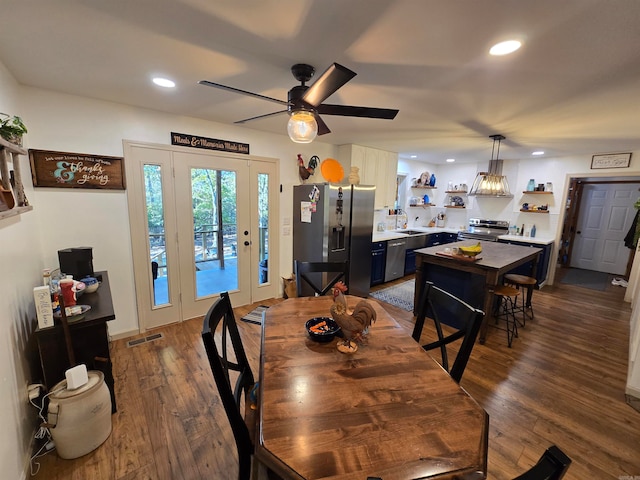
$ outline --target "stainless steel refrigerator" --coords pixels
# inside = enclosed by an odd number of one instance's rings
[[[373,226],[375,186],[359,185],[313,184],[294,186],[293,198],[294,202],[293,215],[293,259],[303,261],[349,261],[348,294],[367,297],[369,293],[371,270],[371,246]],[[303,290],[304,294],[311,294],[311,289],[307,292]]]

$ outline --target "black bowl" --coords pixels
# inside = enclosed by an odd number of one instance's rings
[[[318,342],[330,342],[340,330],[340,326],[332,318],[326,317],[315,317],[305,322],[305,327],[311,339]]]

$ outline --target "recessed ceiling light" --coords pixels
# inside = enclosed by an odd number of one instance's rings
[[[152,79],[153,83],[159,86],[166,88],[174,88],[175,86],[175,82],[166,78],[158,77],[156,77]]]
[[[447,161],[445,162],[450,163],[455,162],[455,159],[453,158],[449,158],[445,160]]]
[[[409,157],[413,159],[417,158],[417,155],[412,155]]]
[[[492,47],[489,52],[492,55],[497,56],[506,55],[511,53],[517,50],[521,47],[522,43],[517,40],[509,40],[497,44]]]
[[[532,156],[533,155],[535,156],[544,155],[545,152],[543,151],[536,151],[532,152]]]

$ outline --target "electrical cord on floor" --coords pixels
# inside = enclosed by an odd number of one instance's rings
[[[52,451],[55,447],[51,434],[47,426],[48,422],[43,413],[46,398],[65,389],[61,387],[61,389],[54,391],[48,393],[42,397],[40,406],[36,404],[33,399],[28,400],[38,411],[38,416],[41,421],[40,427],[33,437],[38,440],[45,441],[34,455],[30,459],[30,466],[31,476],[36,476],[40,469],[40,463],[35,460],[45,455]]]

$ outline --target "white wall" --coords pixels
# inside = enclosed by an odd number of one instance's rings
[[[34,211],[0,221],[0,263],[3,272],[0,276],[0,366],[0,421],[3,426],[0,436],[0,466],[3,478],[12,479],[21,478],[30,452],[29,447],[36,422],[35,409],[27,404],[26,386],[32,379],[30,360],[34,358],[34,348],[31,334],[34,329],[34,313],[32,287],[42,282],[42,262],[38,237],[37,217]],[[19,111],[19,86],[0,62],[0,112],[15,114]],[[28,160],[22,158],[21,167],[23,172],[29,172]],[[28,189],[27,196],[31,199],[31,193]]]

